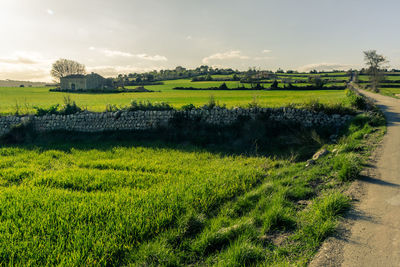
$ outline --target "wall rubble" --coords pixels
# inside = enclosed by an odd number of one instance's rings
[[[245,116],[254,119],[256,116],[264,114],[271,120],[282,122],[290,122],[297,123],[305,127],[342,127],[352,116],[348,115],[342,116],[337,114],[331,115],[327,115],[323,113],[318,113],[303,109],[281,108],[265,108],[243,109],[242,108],[230,109],[215,108],[210,110],[202,109],[198,109],[187,111],[179,111],[175,110],[163,111],[124,111],[97,113],[86,111],[78,114],[68,115],[24,116],[25,117],[13,116],[4,116],[0,117],[0,136],[9,132],[13,126],[30,122],[34,130],[40,133],[58,130],[62,130],[84,132],[96,132],[126,130],[145,130],[156,129],[160,127],[167,126],[172,118],[177,115],[182,115],[190,119],[200,119],[205,122],[217,125],[228,125],[233,123],[241,116]]]

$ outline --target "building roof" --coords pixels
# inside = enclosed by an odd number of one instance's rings
[[[86,75],[78,74],[74,74],[72,75],[68,75],[64,77],[61,78],[84,78],[85,76]]]
[[[100,75],[96,73],[91,72],[93,73],[85,75],[81,74],[76,74],[68,75],[64,77],[61,78],[85,78],[91,76],[95,76],[100,77],[104,79],[105,78]]]

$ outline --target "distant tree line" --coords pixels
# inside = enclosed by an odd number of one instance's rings
[[[154,70],[149,72],[143,73],[132,73],[125,75],[121,75],[117,76],[124,78],[128,81],[133,81],[137,83],[146,82],[155,82],[159,81],[180,79],[191,78],[200,76],[215,75],[228,75],[240,73],[238,70],[217,68],[210,67],[206,65],[201,66],[194,69],[187,69],[183,67],[179,66],[174,69],[170,70],[159,70],[161,71]]]

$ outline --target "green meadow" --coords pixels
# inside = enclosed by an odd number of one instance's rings
[[[0,146],[0,262],[5,265],[65,265],[70,266],[89,265],[176,266],[226,266],[305,265],[312,257],[323,240],[334,232],[339,218],[350,205],[350,200],[341,193],[349,180],[356,178],[370,147],[362,137],[367,134],[375,138],[382,136],[384,120],[368,115],[358,115],[336,144],[325,144],[326,149],[338,151],[316,161],[315,165],[307,167],[305,162],[296,160],[296,153],[279,159],[272,154],[260,155],[229,154],[185,144],[125,140],[106,135],[100,138],[95,136],[71,137],[70,133],[65,135],[49,134],[32,143]],[[324,142],[314,133],[315,142]],[[297,128],[294,133],[301,135]]]
[[[34,266],[51,265],[74,266],[90,265],[109,266],[304,266],[310,261],[324,239],[335,232],[341,217],[350,205],[350,200],[343,192],[351,180],[357,177],[374,144],[384,133],[384,118],[378,113],[361,113],[340,131],[336,129],[305,129],[285,124],[279,125],[261,124],[266,122],[241,122],[238,136],[229,129],[185,125],[185,129],[195,131],[186,141],[168,137],[168,132],[156,133],[161,136],[133,133],[114,133],[90,134],[58,132],[35,136],[26,131],[26,138],[16,144],[7,143],[7,138],[0,140],[0,249],[1,265]],[[229,106],[246,106],[255,100],[259,106],[283,106],[293,103],[308,103],[322,109],[328,105],[331,112],[355,109],[360,100],[352,91],[333,90],[291,91],[287,90],[245,91],[184,91],[172,90],[177,86],[207,87],[219,85],[223,82],[192,82],[188,80],[166,81],[164,85],[145,86],[158,92],[148,93],[95,94],[49,92],[48,88],[0,88],[0,114],[15,113],[17,108],[22,113],[34,112],[33,106],[47,107],[61,102],[68,96],[79,105],[94,111],[104,111],[107,104],[128,105],[132,101],[167,102],[177,108],[190,103],[200,106],[208,103],[211,94],[220,103]],[[306,161],[320,148],[335,151],[307,166]],[[224,136],[223,141],[203,145],[202,141]],[[22,128],[16,128],[10,135],[21,136]],[[238,82],[226,82],[230,88],[238,87]],[[338,134],[337,140],[333,141],[328,137],[332,134]]]
[[[219,86],[224,82],[191,82],[191,80],[184,79],[180,80],[165,81],[163,85],[159,85],[145,86],[145,88],[156,91],[149,93],[130,93],[108,94],[96,94],[76,93],[76,94],[56,92],[49,92],[49,88],[45,87],[40,88],[30,87],[18,88],[20,87],[0,87],[0,114],[14,114],[17,110],[21,113],[33,113],[35,107],[47,108],[55,104],[62,104],[67,95],[80,106],[86,108],[91,111],[104,111],[108,104],[123,106],[129,105],[134,100],[139,101],[162,102],[166,102],[177,108],[190,103],[196,106],[201,106],[207,103],[211,95],[221,104],[226,104],[226,107],[245,106],[256,99],[260,106],[271,107],[286,105],[290,103],[302,103],[314,100],[318,100],[322,103],[328,104],[339,103],[345,99],[344,90],[328,90],[294,91],[278,90],[270,91],[266,90],[258,91],[206,91],[172,90],[176,86],[202,88]],[[236,88],[243,85],[239,82],[225,82],[229,88]],[[250,87],[249,83],[244,86]]]

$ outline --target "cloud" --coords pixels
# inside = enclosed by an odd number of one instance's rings
[[[7,64],[25,64],[30,65],[39,64],[45,62],[43,61],[48,62],[48,60],[45,60],[41,54],[36,52],[26,51],[16,51],[11,55],[5,56],[7,57],[1,57],[0,55],[0,63]]]
[[[264,60],[268,60],[273,59],[273,57],[269,57],[265,56],[266,57],[255,57],[254,60],[259,61]]]
[[[249,59],[249,57],[247,56],[242,55],[241,51],[237,50],[234,50],[230,51],[222,53],[217,53],[204,58],[203,58],[202,62],[207,65],[210,61],[214,60],[218,60],[235,59]]]
[[[98,48],[91,46],[93,47],[89,47],[90,50],[95,51],[96,51],[103,54],[108,57],[119,57],[134,58],[151,61],[165,61],[169,60],[164,56],[158,55],[149,55],[144,53],[138,54],[132,54],[132,53],[115,50],[113,50]]]
[[[52,15],[54,15],[54,11],[52,9],[48,9],[46,10],[47,14]]]
[[[17,65],[7,64],[7,65],[0,63],[0,80],[4,80],[8,79],[13,80],[19,80],[42,81],[51,81],[50,73],[50,68],[44,66],[22,65]]]
[[[16,51],[13,55],[6,57],[0,57],[0,79],[26,80],[37,81],[51,81],[50,73],[51,63],[55,60],[53,59],[44,58],[40,53],[28,51]]]
[[[192,40],[194,38],[190,35],[188,35],[188,37],[187,35],[185,39],[188,40]]]
[[[298,70],[303,72],[307,72],[313,70],[321,71],[340,70],[346,70],[351,68],[354,67],[353,65],[336,63],[313,63],[315,64],[310,64],[299,67]]]
[[[103,76],[108,77],[114,77],[120,74],[139,73],[146,72],[154,70],[158,70],[165,69],[165,67],[145,67],[145,68],[134,66],[129,65],[125,66],[105,66],[87,67],[88,72],[95,72]]]
[[[21,57],[17,57],[15,58],[0,58],[0,63],[15,64],[36,64],[39,63],[33,60],[33,59]]]
[[[268,49],[265,49],[261,51],[263,54],[271,53],[272,51]]]

